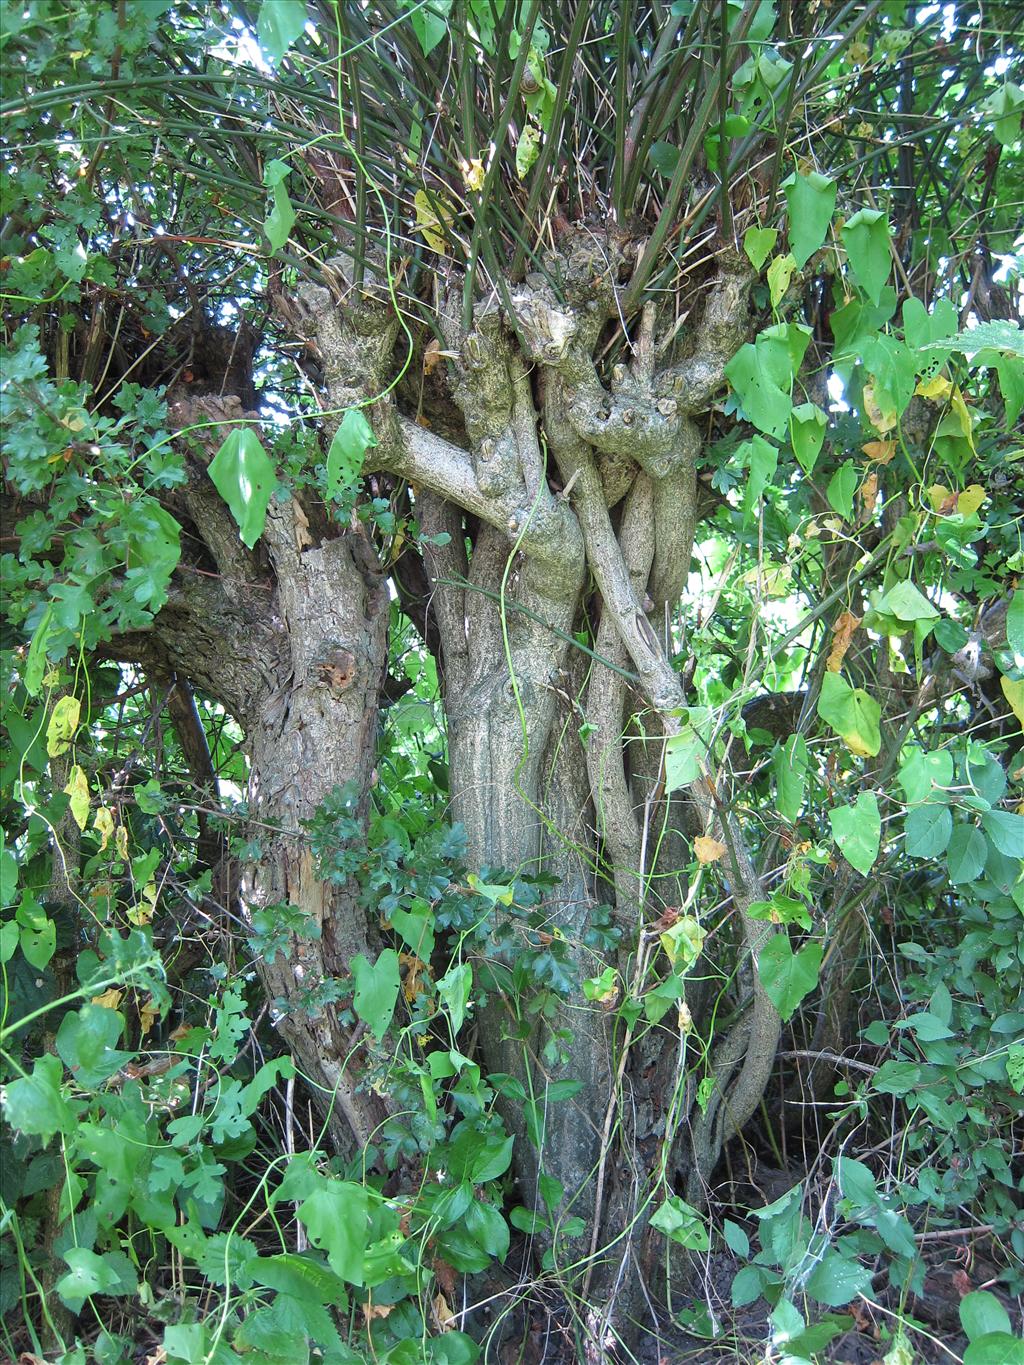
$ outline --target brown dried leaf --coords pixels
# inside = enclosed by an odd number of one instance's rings
[[[441,355],[441,349],[439,341],[434,337],[426,347],[423,358],[423,373],[428,376],[436,369],[440,361]]]
[[[861,448],[871,461],[885,465],[891,462],[896,452],[896,440],[876,440],[864,444]]]
[[[306,548],[313,545],[313,538],[309,531],[309,521],[303,509],[297,500],[293,499],[294,533],[297,551],[300,553]]]
[[[854,633],[861,623],[862,618],[858,618],[845,610],[838,619],[833,628],[833,638],[832,647],[826,663],[827,670],[831,672],[839,672],[844,658],[850,646]]]

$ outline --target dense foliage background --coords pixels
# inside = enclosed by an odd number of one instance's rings
[[[1022,67],[1019,6],[891,0],[604,0],[561,6],[541,0],[2,0],[3,569],[0,842],[2,1334],[11,1359],[79,1362],[695,1360],[1021,1362],[1024,1284],[1024,755]]]

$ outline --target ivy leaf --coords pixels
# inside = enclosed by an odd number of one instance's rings
[[[853,687],[838,673],[826,672],[817,704],[817,714],[840,736],[851,751],[861,757],[876,757],[881,749],[880,723],[881,707],[865,690]]]
[[[392,949],[384,949],[372,967],[362,954],[356,956],[351,963],[355,989],[352,1004],[357,1015],[380,1042],[390,1024],[397,1003],[400,986],[399,962],[397,953]]]
[[[743,248],[755,270],[760,271],[775,245],[778,235],[777,229],[771,228],[754,227],[747,228],[743,240]],[[678,158],[677,150],[672,148],[676,158]],[[655,143],[655,147],[667,145]],[[651,154],[653,160],[654,147]]]
[[[256,432],[250,426],[233,430],[222,444],[208,469],[209,476],[229,508],[239,528],[240,538],[247,547],[252,548],[263,532],[267,509],[277,481],[275,467],[267,455]]]
[[[862,792],[853,806],[836,807],[829,811],[829,818],[834,839],[847,861],[864,876],[867,876],[878,854],[881,834],[881,820],[876,796],[870,792]]]
[[[278,64],[292,46],[304,32],[307,20],[307,9],[305,0],[263,0],[257,22],[257,34],[261,48],[270,56],[274,64]]]
[[[331,443],[328,453],[326,465],[328,499],[339,499],[345,492],[354,489],[362,470],[367,449],[378,445],[378,441],[362,410],[354,408],[346,411]]]
[[[81,703],[75,696],[65,695],[58,699],[50,716],[47,726],[47,752],[50,757],[57,757],[68,750],[79,724]]]
[[[808,943],[794,955],[788,936],[779,932],[768,940],[758,955],[758,974],[765,991],[784,1021],[788,1021],[800,1003],[817,985],[822,957],[822,944]]]
[[[329,1264],[338,1276],[354,1285],[362,1285],[364,1281],[364,1257],[368,1242],[369,1197],[366,1187],[350,1181],[324,1179],[297,1209],[297,1216],[306,1228],[312,1245],[326,1252]]]
[[[817,172],[812,172],[808,175],[793,173],[783,183],[788,208],[790,249],[800,269],[824,241],[835,207],[837,190],[834,180]]]
[[[799,463],[808,475],[812,472],[823,444],[827,423],[827,415],[814,403],[804,403],[793,408],[790,417],[790,437],[794,452]]]
[[[887,218],[880,210],[863,209],[845,222],[842,231],[842,236],[852,270],[871,302],[877,305],[890,270],[890,228]]]

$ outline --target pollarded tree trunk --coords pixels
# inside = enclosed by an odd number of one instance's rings
[[[657,978],[658,929],[678,918],[686,835],[677,797],[665,796],[664,740],[680,727],[686,696],[666,654],[663,623],[688,573],[697,513],[696,464],[701,440],[692,416],[706,409],[746,328],[746,264],[726,255],[708,285],[702,319],[686,336],[685,357],[658,367],[658,319],[650,305],[639,320],[629,365],[615,365],[608,387],[595,359],[609,323],[618,318],[616,291],[624,253],[614,237],[570,230],[546,265],[559,290],[535,277],[476,308],[470,329],[460,326],[460,299],[440,300],[437,318],[467,439],[459,446],[401,415],[388,395],[397,323],[385,292],[370,281],[342,303],[321,287],[300,288],[304,335],[318,345],[332,411],[364,405],[377,435],[372,467],[410,481],[425,533],[449,532],[448,544],[424,546],[441,657],[454,815],[467,827],[470,862],[515,874],[545,871],[558,879],[548,901],[550,933],[566,942],[578,980],[555,1013],[523,1023],[514,1003],[493,994],[478,1023],[486,1068],[515,1075],[540,1103],[551,1083],[568,1078],[580,1084],[572,1100],[546,1106],[542,1150],[516,1143],[522,1198],[538,1207],[537,1176],[542,1171],[562,1182],[562,1214],[581,1215],[586,1231],[569,1246],[555,1244],[556,1264],[573,1266],[563,1285],[605,1307],[605,1322],[589,1322],[590,1349],[599,1354],[612,1310],[623,1320],[639,1303],[645,1219],[680,1177],[696,1198],[725,1140],[747,1120],[763,1094],[779,1037],[779,1020],[751,966],[752,953],[771,929],[744,914],[760,885],[741,832],[727,813],[730,792],[709,768],[688,790],[696,828],[725,840],[724,875],[738,914],[736,1023],[710,1054],[715,1086],[699,1113],[686,1072],[685,1013],[666,1032],[624,1025],[612,1010],[585,1001],[580,981],[616,965],[620,990],[635,995]],[[583,943],[590,918],[610,906],[623,937],[618,955],[605,959]],[[510,1107],[508,1121],[523,1136],[524,1118]],[[575,649],[574,634],[586,629],[593,645]]]
[[[363,529],[338,528],[292,500],[271,503],[262,537],[252,551],[240,541],[237,527],[205,472],[209,456],[244,415],[238,398],[209,398],[172,404],[171,418],[179,431],[213,425],[189,460],[189,481],[175,510],[187,533],[188,559],[178,570],[175,586],[150,635],[118,641],[119,653],[155,668],[171,668],[224,706],[243,728],[249,767],[250,834],[258,851],[244,869],[240,909],[247,919],[266,907],[289,906],[300,912],[308,931],[291,936],[288,955],[268,952],[259,966],[274,1019],[315,1092],[336,1149],[349,1153],[368,1142],[386,1114],[381,1099],[360,1082],[359,1063],[348,1031],[339,1025],[330,980],[347,976],[354,955],[376,956],[365,916],[347,876],[328,877],[315,865],[304,823],[336,789],[345,788],[352,816],[364,818],[375,759],[378,699],[386,665],[388,592]]]

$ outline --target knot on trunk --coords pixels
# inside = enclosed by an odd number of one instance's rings
[[[315,674],[318,680],[327,687],[333,697],[337,698],[349,688],[355,678],[357,669],[355,656],[347,648],[340,646],[331,646],[315,664]]]

